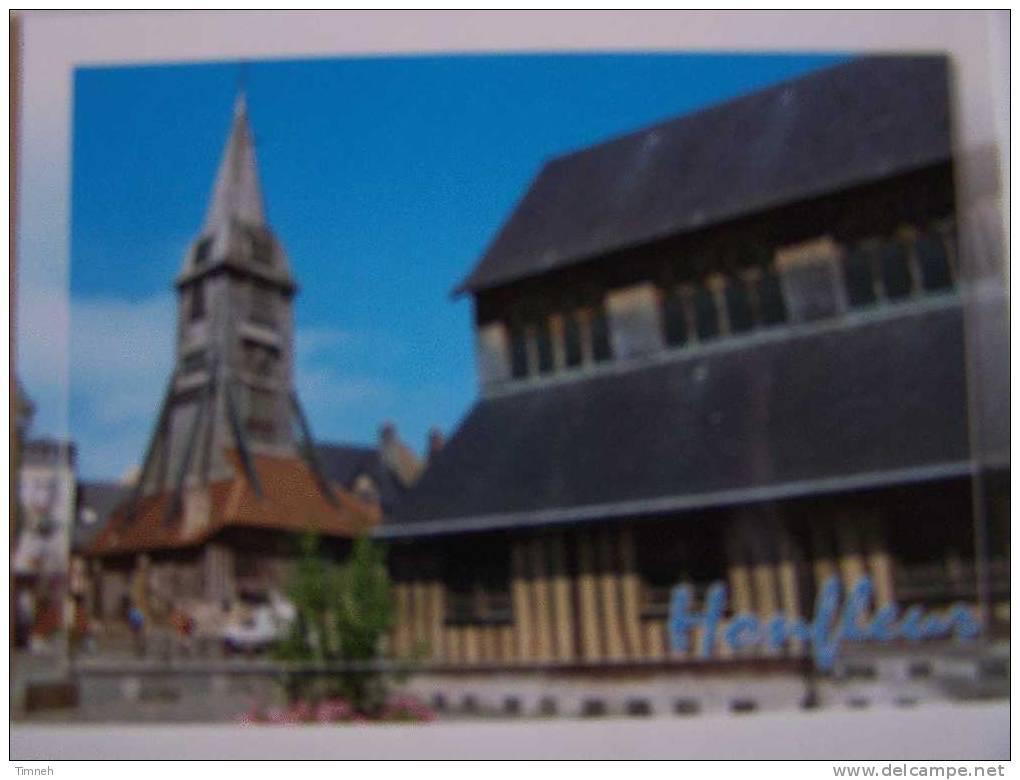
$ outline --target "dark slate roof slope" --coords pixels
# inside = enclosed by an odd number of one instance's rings
[[[665,362],[481,400],[408,495],[397,518],[406,532],[512,526],[551,520],[579,520],[705,506],[890,483],[961,471],[968,456],[961,310],[955,305],[915,310],[903,316],[683,357]]]
[[[385,516],[388,518],[406,492],[396,476],[385,464],[376,448],[364,446],[322,443],[315,446],[326,479],[352,489],[354,481],[358,475],[364,473],[371,477],[379,490],[381,507]]]
[[[113,512],[131,492],[133,486],[115,482],[82,482],[77,485],[77,505],[78,509],[73,528],[71,544],[73,550],[84,550],[105,526]],[[83,522],[83,510],[87,508],[95,512],[95,521],[90,523]]]
[[[935,56],[899,57],[874,56],[827,69],[550,161],[544,168],[458,292],[483,290],[598,256],[786,204],[945,161],[950,155],[947,59]]]

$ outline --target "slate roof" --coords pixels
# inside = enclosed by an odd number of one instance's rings
[[[555,159],[546,164],[458,292],[477,292],[619,250],[714,225],[742,216],[942,162],[950,158],[948,69],[944,56],[870,56],[830,68]]]
[[[968,448],[962,317],[956,297],[887,309],[886,315],[854,316],[822,326],[779,329],[773,336],[720,342],[715,348],[677,352],[642,367],[611,366],[599,374],[480,400],[404,501],[395,524],[378,531],[393,536],[630,516],[880,485],[967,473]]]
[[[118,505],[130,495],[132,486],[117,482],[80,482],[77,486],[77,499],[78,511],[73,528],[71,545],[73,550],[81,550],[87,547],[95,536],[103,529]],[[91,509],[95,514],[95,521],[91,523],[82,522],[82,509]]]
[[[236,220],[251,226],[265,226],[265,211],[255,154],[254,138],[249,124],[246,99],[241,92],[236,98],[231,129],[214,184],[206,216],[203,232],[213,233],[225,227],[232,221]]]
[[[181,272],[177,280],[180,285],[214,269],[232,267],[263,278],[292,291],[296,289],[287,255],[267,225],[264,199],[259,177],[254,136],[250,125],[246,100],[242,91],[236,98],[230,131],[213,185],[202,230],[186,254]]]
[[[373,480],[379,491],[381,509],[387,518],[405,494],[406,490],[392,471],[383,461],[379,449],[372,447],[323,443],[316,446],[322,471],[327,479],[343,486],[349,490],[353,490],[355,480],[359,474],[365,473]]]

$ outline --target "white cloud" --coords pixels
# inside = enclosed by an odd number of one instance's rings
[[[59,285],[49,284],[34,280],[27,282],[20,276],[16,295],[16,373],[37,410],[32,430],[49,435],[67,436],[69,393],[68,377],[69,363],[69,316],[66,290]]]
[[[72,301],[70,322],[71,431],[78,444],[81,470],[86,477],[117,477],[141,458],[173,365],[173,355],[175,303],[171,294],[167,293],[137,301],[103,297],[77,298]]]
[[[344,347],[356,342],[356,337],[352,333],[339,329],[324,327],[312,327],[298,330],[295,337],[295,350],[298,363],[311,361],[332,349]]]
[[[379,409],[393,400],[395,394],[391,385],[382,379],[362,373],[349,373],[342,370],[343,366],[350,365],[353,348],[371,348],[371,340],[362,335],[330,328],[307,328],[296,334],[296,381],[298,393],[315,435],[319,437],[348,437],[352,418],[371,417],[371,422],[357,426],[361,433],[374,428]]]
[[[158,404],[172,368],[175,321],[175,305],[171,295],[165,294],[136,302],[99,298],[79,299],[72,302],[71,365],[72,387],[75,399],[81,399],[98,422],[108,425],[121,425],[134,422],[151,413]]]
[[[23,342],[25,347],[21,368],[28,390],[37,403],[58,399],[68,406],[63,376],[70,362],[70,432],[78,443],[80,468],[85,478],[117,478],[141,459],[173,366],[175,323],[174,295],[167,293],[136,301],[107,297],[76,298],[71,302],[70,315],[60,313],[59,298],[46,304],[41,296],[33,302],[34,313],[22,319],[39,323],[41,331]],[[388,383],[364,372],[348,371],[351,346],[371,349],[371,340],[340,329],[306,328],[296,334],[296,380],[299,396],[316,434],[343,436],[353,420],[370,419],[364,428],[374,430],[381,407],[392,403],[396,393]],[[46,333],[58,341],[64,342],[47,349]]]

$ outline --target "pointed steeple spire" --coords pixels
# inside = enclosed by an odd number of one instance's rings
[[[252,132],[249,124],[245,94],[241,90],[235,102],[233,123],[215,181],[203,231],[207,234],[215,233],[235,220],[250,226],[265,226],[264,206],[256,162]]]

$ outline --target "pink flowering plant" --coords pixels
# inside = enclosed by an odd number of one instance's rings
[[[430,722],[436,719],[435,713],[417,697],[397,694],[371,715],[360,712],[346,700],[339,698],[324,699],[314,704],[304,700],[295,702],[286,708],[268,708],[257,703],[239,717],[239,723],[246,725],[263,724],[281,725],[343,723],[394,722]]]

